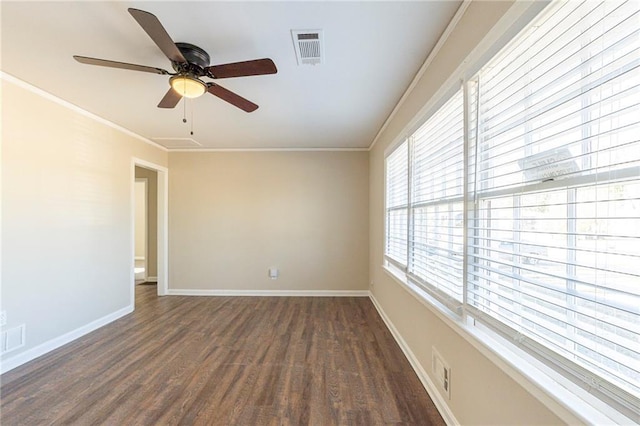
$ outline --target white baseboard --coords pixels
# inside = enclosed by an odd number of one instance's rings
[[[134,307],[130,305],[87,324],[56,338],[52,339],[37,346],[0,362],[0,375],[28,362],[83,336],[134,311]]]
[[[150,277],[147,277],[145,281],[148,282],[157,282],[158,280],[158,278],[157,277],[153,277],[149,276]]]
[[[369,297],[369,290],[236,290],[214,289],[169,289],[167,295],[194,296],[276,296],[299,297]]]
[[[375,298],[373,294],[369,294],[370,298],[381,317],[405,355],[413,368],[426,391],[433,401],[436,407],[447,425],[460,425],[448,405],[444,398],[440,393],[437,388],[413,353],[408,345]]]

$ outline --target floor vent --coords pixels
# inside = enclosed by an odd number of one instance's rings
[[[324,61],[323,36],[322,30],[291,30],[298,65],[313,65],[322,64]]]

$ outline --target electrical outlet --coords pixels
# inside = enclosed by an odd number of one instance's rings
[[[7,314],[5,310],[1,310],[3,311],[0,311],[0,327],[2,327],[6,325],[7,323]]]
[[[279,269],[275,267],[270,267],[268,270],[268,275],[270,279],[274,280],[278,279],[279,275]]]
[[[370,289],[373,290],[374,288],[374,280],[371,280],[370,283]]]

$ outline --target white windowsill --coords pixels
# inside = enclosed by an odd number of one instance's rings
[[[402,272],[391,266],[382,265],[383,270],[404,289],[452,329],[543,404],[567,423],[575,423],[577,419],[585,424],[607,425],[612,424],[637,424],[637,423],[560,374],[490,330],[482,329],[466,322],[463,317],[457,315],[418,286],[407,281]]]

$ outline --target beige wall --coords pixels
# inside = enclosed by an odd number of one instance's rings
[[[211,152],[207,153],[169,153],[170,174],[169,199],[170,289],[217,290],[366,290],[368,285],[368,154],[364,152]],[[272,280],[267,277],[267,269],[273,266],[280,268],[280,279]]]
[[[410,348],[425,371],[431,372],[431,349],[434,345],[452,369],[451,396],[448,405],[456,419],[463,425],[561,424],[561,420],[496,365],[482,354],[407,291],[383,270],[384,214],[384,153],[425,104],[429,101],[484,36],[511,6],[509,2],[471,2],[465,14],[429,67],[376,144],[370,155],[370,276],[374,283],[372,290],[375,297]]]
[[[135,251],[134,251],[136,259],[145,258],[147,249],[146,245],[147,225],[147,185],[146,180],[142,180],[136,179],[135,188],[135,221],[134,225],[135,237]]]
[[[135,178],[147,178],[147,215],[146,220],[148,244],[146,256],[147,256],[147,269],[146,274],[148,279],[157,279],[158,274],[157,270],[158,246],[158,231],[157,227],[158,223],[158,175],[156,171],[136,166],[135,171]]]
[[[2,80],[2,274],[1,303],[8,316],[8,326],[26,324],[26,347],[4,355],[2,361],[15,357],[40,345],[49,345],[65,335],[131,306],[133,250],[132,208],[133,196],[133,156],[166,167],[167,153],[140,140],[8,81]]]

